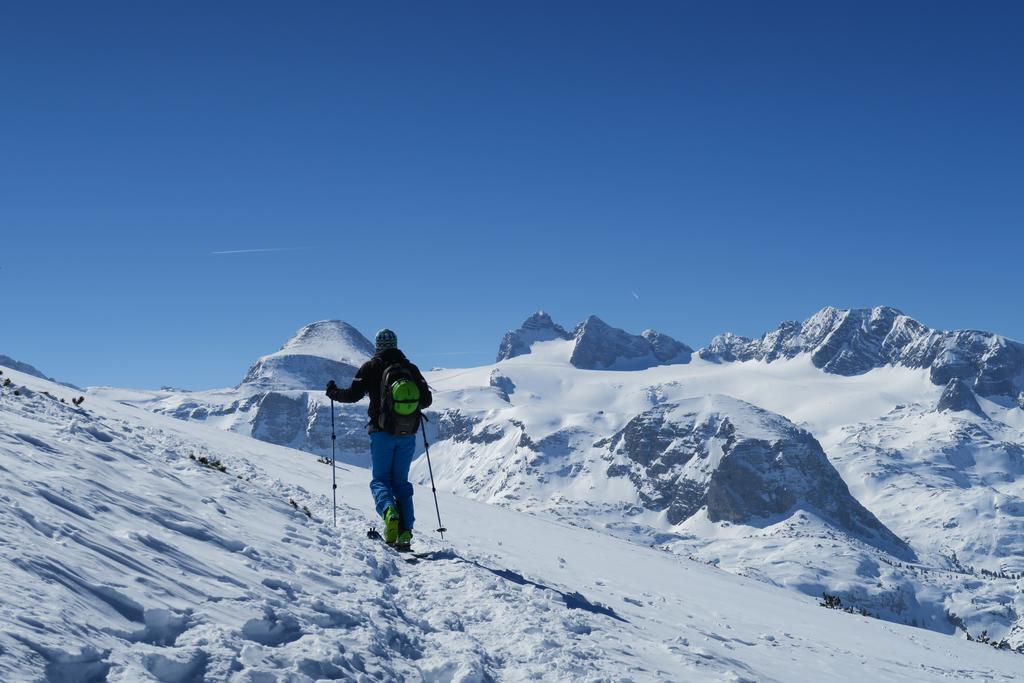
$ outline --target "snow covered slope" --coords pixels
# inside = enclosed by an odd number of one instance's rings
[[[1021,410],[981,400],[992,419],[984,428],[923,432],[908,422],[887,427],[877,421],[897,408],[916,405],[932,419],[958,422],[975,414],[953,411],[937,412],[943,392],[924,369],[884,367],[853,377],[820,372],[806,355],[773,362],[695,363],[636,372],[611,373],[576,370],[566,364],[564,341],[535,344],[533,352],[486,369],[441,373],[431,380],[438,389],[439,420],[434,475],[445,489],[488,502],[546,514],[641,543],[648,543],[815,596],[826,590],[880,617],[948,632],[960,628],[1024,644],[1024,604],[1019,604],[1018,566],[1009,561],[1020,541],[1019,510],[1024,508],[1015,455],[1024,444]],[[721,476],[721,424],[742,425],[745,411],[722,393],[776,414],[763,417],[769,424],[786,425],[783,414],[818,439],[809,441],[793,426],[776,428],[755,451],[763,454],[731,475],[730,495],[761,514],[722,514],[712,483]],[[847,484],[856,501],[838,506],[853,510],[863,504],[887,534],[895,533],[917,558],[907,566],[907,554],[868,539],[836,514],[823,513],[822,501],[839,501]],[[516,387],[506,406],[484,408],[466,385],[490,383],[496,373]],[[863,442],[886,433],[921,439],[912,447],[852,448],[851,428]],[[798,455],[811,443],[820,443],[845,484],[811,459]],[[948,521],[962,513],[972,519],[960,536]],[[972,452],[983,476],[973,476],[969,459],[956,455]],[[425,482],[426,463],[418,462],[413,471]],[[690,408],[711,401],[714,411]],[[878,452],[890,456],[879,465]]]
[[[900,405],[876,419],[837,428],[822,437],[838,469],[844,472],[854,494],[940,571],[932,582],[942,583],[947,611],[968,622],[973,633],[985,631],[1018,643],[1024,636],[1024,598],[1018,578],[1024,574],[1024,432],[1011,424],[1021,421],[1020,409],[1007,409],[982,398],[987,410],[972,410],[980,403],[974,398],[960,410],[939,409],[948,398],[945,392],[938,406],[923,404]]]
[[[439,496],[449,537],[444,543],[429,533],[419,542],[432,556],[410,565],[362,534],[371,511],[365,469],[338,467],[339,527],[330,524],[330,469],[303,453],[90,395],[80,410],[61,402],[64,387],[12,371],[19,393],[0,391],[0,580],[7,589],[0,605],[0,681],[312,681],[325,679],[463,681],[510,680],[674,680],[803,681],[958,679],[1012,681],[1024,678],[1024,658],[964,639],[820,608],[813,599],[610,536],[445,494]],[[416,491],[422,519],[430,519],[428,490]]]
[[[6,355],[0,354],[0,373],[5,369],[11,369],[25,374],[55,382],[58,381],[53,378],[48,377],[41,371],[29,364],[14,359]],[[66,382],[58,382],[73,389],[79,388]],[[3,380],[2,375],[0,375],[0,384]]]
[[[12,369],[35,377],[48,379],[43,373],[30,364],[18,361],[6,355],[0,354],[0,367]]]
[[[1006,395],[975,396],[975,389],[995,382],[998,357],[985,350],[932,358],[928,365],[892,360],[961,335],[931,332],[892,310],[842,311],[827,309],[808,322],[756,343],[766,355],[748,360],[712,358],[624,371],[576,367],[579,340],[539,313],[502,342],[510,356],[492,366],[427,373],[436,397],[428,427],[434,446],[434,468],[440,489],[481,501],[544,515],[643,545],[651,545],[815,597],[826,591],[881,618],[947,632],[966,629],[1024,646],[1024,605],[1018,605],[1016,574],[1024,570],[1012,559],[1020,547],[1021,474],[1016,458],[1024,443],[1024,411]],[[92,393],[320,454],[329,453],[329,407],[319,387],[306,391],[268,384],[192,394],[104,389]],[[365,405],[339,409],[340,456],[347,463],[366,464]],[[634,343],[614,330],[595,357],[623,358],[617,342]],[[936,373],[952,367],[968,370],[936,385]],[[1017,344],[979,332],[996,350]],[[412,468],[421,483],[429,479],[425,461]]]

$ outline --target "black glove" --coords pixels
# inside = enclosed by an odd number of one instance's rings
[[[337,401],[342,401],[343,398],[341,389],[337,386],[334,380],[330,380],[326,387],[326,395],[331,399]]]

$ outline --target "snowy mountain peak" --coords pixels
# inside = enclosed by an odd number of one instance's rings
[[[612,333],[617,330],[606,323],[596,315],[591,314],[583,321],[578,324],[574,330],[573,335],[577,340],[588,334],[596,334],[600,335]]]
[[[680,360],[677,362],[687,362],[692,357],[693,349],[665,334],[652,329],[647,329],[641,332],[641,337],[650,342],[653,351],[660,364],[667,364],[671,363],[676,359],[682,359],[685,355],[686,361]]]
[[[527,318],[522,325],[522,329],[543,330],[561,330],[560,326],[554,323],[551,317],[547,312],[540,310]]]
[[[252,366],[243,380],[243,384],[258,384],[269,388],[286,389],[321,389],[328,378],[334,379],[339,383],[351,381],[357,369],[374,354],[374,346],[364,335],[347,323],[337,320],[315,322],[303,327],[285,343],[279,351],[261,358]]]
[[[937,404],[936,411],[941,412],[954,411],[952,412],[966,411],[987,419],[986,415],[980,406],[973,391],[960,378],[954,378],[949,380]]]
[[[575,367],[583,369],[618,370],[638,370],[666,364],[684,364],[690,361],[693,349],[666,335],[650,330],[641,335],[634,335],[609,325],[595,315],[591,315],[576,327],[574,337],[576,342],[569,362]]]
[[[736,360],[763,360],[770,362],[783,358],[792,358],[803,353],[810,353],[815,366],[833,374],[848,375],[860,374],[881,364],[878,357],[888,334],[894,329],[903,331],[909,327],[917,331],[925,331],[924,327],[908,318],[895,308],[881,306],[869,309],[841,309],[826,306],[803,322],[786,321],[757,340],[726,333],[714,338],[709,346],[699,351],[700,357],[713,362],[730,362]]]
[[[572,336],[564,328],[554,322],[549,314],[541,310],[528,317],[517,330],[510,330],[504,336],[500,344],[497,358],[497,362],[529,353],[533,344],[537,342],[559,340],[569,340]]]
[[[825,372],[845,376],[861,375],[873,369],[888,366],[929,369],[932,382],[944,386],[953,377],[961,379],[979,395],[1016,397],[1024,388],[1024,345],[987,332],[933,330],[892,307],[880,306],[869,309],[839,309],[827,306],[803,322],[786,322],[756,340],[729,334],[716,336],[708,346],[698,352],[700,357],[711,362],[762,360],[768,362],[808,353],[814,365]]]
[[[576,326],[572,333],[554,322],[546,312],[540,311],[526,319],[519,329],[507,332],[500,343],[497,362],[530,353],[533,343],[560,340],[572,341],[571,365],[583,369],[597,369],[634,370],[669,364],[688,363],[693,352],[691,348],[667,335],[650,329],[646,330],[639,336],[611,326],[595,315],[591,315]]]
[[[338,320],[325,320],[306,325],[286,342],[277,354],[312,355],[352,364],[361,364],[373,356],[375,350],[373,344],[355,328],[346,322]]]
[[[893,307],[883,305],[870,308],[848,309],[842,309],[830,306],[826,306],[810,317],[807,324],[812,325],[818,321],[828,321],[832,324],[845,319],[853,319],[857,321],[866,321],[872,324],[876,324],[892,321],[905,314],[901,311]]]

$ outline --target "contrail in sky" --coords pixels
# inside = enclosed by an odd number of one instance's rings
[[[306,250],[311,247],[283,247],[281,248],[269,248],[249,249],[214,251],[210,253],[213,255],[230,255],[237,254],[260,253]]]

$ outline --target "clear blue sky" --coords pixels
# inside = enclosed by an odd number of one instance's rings
[[[697,347],[723,330],[752,335],[823,307],[893,305],[937,328],[975,327],[1024,339],[1020,299],[1024,217],[1024,4],[1017,2],[409,2],[6,2],[0,14],[0,351],[73,383],[205,388],[235,384],[256,357],[274,350],[302,323],[340,317],[369,334],[387,324],[422,366],[491,362],[503,332],[540,307],[569,327],[590,313],[633,332],[652,326]],[[285,251],[226,254],[212,252],[251,249]]]

